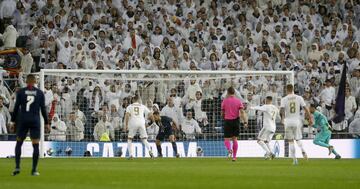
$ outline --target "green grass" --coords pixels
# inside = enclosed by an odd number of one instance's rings
[[[21,174],[15,177],[9,176],[14,166],[14,159],[0,159],[0,189],[78,189],[86,189],[139,188],[137,189],[167,188],[171,189],[178,188],[184,189],[193,188],[214,188],[218,189],[229,188],[233,189],[238,188],[297,188],[308,189],[306,188],[327,189],[334,188],[341,189],[360,188],[360,160],[356,160],[344,159],[340,160],[324,159],[313,159],[306,161],[300,159],[299,166],[291,166],[291,159],[277,159],[270,161],[266,161],[262,159],[256,159],[242,158],[235,162],[220,158],[208,159],[147,159],[135,159],[130,161],[125,159],[97,159],[93,158],[85,159],[41,159],[39,163],[39,170],[42,176],[36,177],[30,176],[31,159],[22,159],[22,170]]]

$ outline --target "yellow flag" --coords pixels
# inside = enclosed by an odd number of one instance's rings
[[[102,134],[100,140],[102,142],[110,142],[111,141],[108,133],[106,132]]]

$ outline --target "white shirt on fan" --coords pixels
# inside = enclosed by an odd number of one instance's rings
[[[258,106],[252,107],[250,108],[252,109],[263,112],[264,113],[263,118],[263,128],[264,128],[270,131],[275,132],[276,128],[276,120],[277,116],[279,113],[279,109],[275,106],[271,104],[266,104],[262,106]]]
[[[331,106],[333,102],[334,102],[336,97],[335,88],[333,87],[328,87],[324,89],[323,89],[319,95],[320,100],[324,103],[325,103],[325,105]]]
[[[301,108],[306,106],[304,99],[300,96],[294,94],[290,94],[281,99],[281,103],[280,107],[283,108],[284,108],[285,112],[285,120],[284,118],[285,123],[288,122],[294,122],[301,123],[302,121],[301,112]]]

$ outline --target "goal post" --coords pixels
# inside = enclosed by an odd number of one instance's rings
[[[221,100],[226,87],[234,86],[240,98],[248,105],[255,105],[249,95],[256,96],[259,106],[272,89],[275,96],[281,97],[285,94],[284,87],[288,84],[294,84],[294,73],[290,71],[182,71],[160,70],[75,70],[53,69],[41,69],[39,76],[39,83],[40,89],[49,93],[45,95],[50,119],[52,125],[50,133],[45,133],[43,121],[41,125],[41,139],[40,143],[41,157],[72,156],[83,156],[89,151],[90,155],[96,157],[111,157],[118,156],[127,157],[126,133],[123,129],[123,113],[132,96],[139,95],[143,103],[151,110],[154,106],[159,108],[162,115],[175,116],[178,127],[175,133],[178,144],[178,149],[183,157],[207,156],[211,157],[224,155],[222,123],[220,115]],[[259,116],[256,112],[251,127],[255,130],[241,132],[239,137],[241,141],[240,149],[251,151],[253,147],[248,148],[244,146],[251,146],[259,129]],[[149,139],[152,150],[156,152],[154,141],[156,134],[156,128],[148,127]],[[141,143],[135,143],[137,157],[148,157]],[[185,123],[187,116],[191,117],[199,124],[200,132]],[[165,140],[162,146],[170,158],[172,150],[168,144]],[[172,107],[170,112],[163,108],[167,106]],[[252,153],[240,155],[253,157]],[[78,132],[75,127],[83,127]],[[75,118],[70,118],[72,114],[76,114]],[[103,129],[104,137],[100,136]],[[54,114],[58,116],[55,122]],[[173,102],[169,102],[170,97]]]

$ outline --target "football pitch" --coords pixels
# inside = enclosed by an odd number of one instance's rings
[[[19,175],[14,177],[10,175],[14,167],[14,159],[0,159],[0,189],[98,189],[127,188],[150,189],[168,188],[170,189],[179,188],[183,189],[192,188],[214,188],[218,189],[227,188],[290,188],[300,188],[304,189],[311,188],[321,189],[340,188],[360,188],[360,160],[356,159],[344,159],[340,160],[326,159],[311,159],[307,161],[300,159],[299,165],[293,166],[290,159],[285,159],[265,160],[257,158],[240,158],[237,162],[232,162],[224,158],[189,158],[137,159],[129,160],[122,158],[118,159],[112,158],[108,159],[86,158],[64,158],[60,159],[50,158],[40,159],[39,166],[39,171],[41,175],[37,177],[30,176],[31,158],[22,159],[22,171]]]

